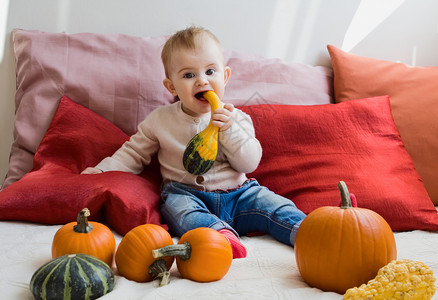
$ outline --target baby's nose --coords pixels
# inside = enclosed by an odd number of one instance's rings
[[[208,84],[208,80],[203,76],[199,76],[196,82],[198,86],[199,85],[206,85]]]

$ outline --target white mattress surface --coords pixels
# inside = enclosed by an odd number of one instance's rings
[[[248,250],[248,256],[244,259],[235,259],[227,275],[220,281],[209,283],[199,283],[180,278],[175,263],[171,270],[171,281],[167,286],[158,287],[157,282],[137,283],[116,275],[116,282],[114,290],[100,299],[108,300],[137,299],[304,299],[343,299],[340,294],[324,292],[318,289],[309,287],[302,279],[296,266],[293,248],[282,244],[267,235],[255,237],[243,237],[242,241]],[[34,299],[29,289],[29,282],[36,269],[51,259],[51,244],[54,234],[62,226],[50,226],[20,222],[4,222],[0,223],[0,299],[15,300]],[[438,273],[438,233],[434,233],[422,231],[395,233],[399,260],[405,258],[422,261],[434,270],[435,277]],[[121,235],[115,234],[117,244],[121,239]],[[438,299],[436,293],[433,299]]]

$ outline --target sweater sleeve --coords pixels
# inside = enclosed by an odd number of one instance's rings
[[[255,136],[255,131],[250,116],[238,109],[235,109],[234,120],[233,125],[225,131],[220,131],[219,136],[219,144],[227,158],[232,168],[239,172],[246,173],[250,173],[256,169],[260,161],[262,154],[262,148]]]
[[[153,155],[158,151],[159,145],[158,141],[154,137],[149,127],[151,123],[150,118],[148,118],[139,124],[137,132],[116,151],[113,155],[102,160],[96,167],[105,172],[108,171],[120,171],[129,172],[134,174],[138,174],[142,172],[144,168],[144,166],[149,164]]]

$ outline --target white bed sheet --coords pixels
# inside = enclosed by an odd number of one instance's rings
[[[162,287],[157,287],[157,282],[141,283],[132,282],[116,275],[116,283],[113,291],[101,298],[105,300],[144,299],[271,299],[343,299],[340,294],[324,292],[318,289],[309,287],[302,279],[296,266],[293,248],[282,244],[267,235],[255,237],[243,237],[242,240],[248,251],[248,256],[244,259],[235,259],[227,275],[220,281],[209,283],[197,283],[180,277],[174,264],[171,270],[171,281],[169,285]],[[0,299],[15,300],[33,299],[29,286],[30,279],[35,270],[51,258],[51,244],[53,236],[60,226],[50,226],[20,222],[3,222],[0,225]],[[405,258],[423,261],[438,274],[438,233],[434,233],[422,231],[395,233],[399,259]],[[115,233],[117,244],[121,241],[121,236]],[[438,299],[436,293],[433,299]]]

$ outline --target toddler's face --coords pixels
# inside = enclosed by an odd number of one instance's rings
[[[164,80],[165,87],[174,95],[178,97],[182,102],[183,110],[190,115],[198,117],[210,112],[210,106],[208,102],[201,97],[203,91],[214,90],[221,99],[223,97],[224,89],[230,75],[230,68],[224,66],[222,52],[216,42],[209,37],[198,37],[196,49],[179,49],[173,52],[170,61],[168,71],[169,77]]]

